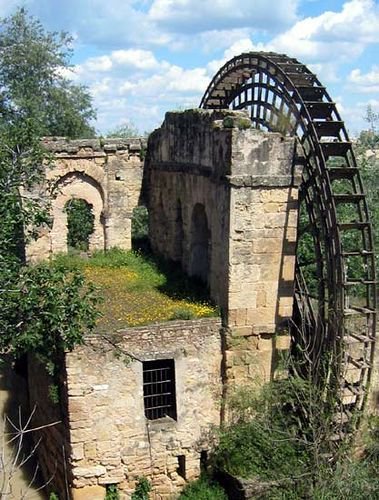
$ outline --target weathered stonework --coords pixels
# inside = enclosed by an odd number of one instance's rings
[[[153,250],[165,257],[179,262],[187,273],[197,275],[208,283],[211,295],[222,309],[228,333],[226,359],[229,378],[237,383],[260,377],[263,381],[271,378],[277,341],[275,336],[292,315],[297,217],[297,187],[301,178],[294,165],[294,139],[246,128],[247,117],[243,112],[193,110],[182,113],[168,113],[161,128],[153,133],[149,140],[146,170],[150,224],[150,238]],[[198,206],[202,207],[205,230],[199,235],[199,218],[194,225],[194,214]],[[208,262],[208,272],[193,272],[192,261],[199,262],[202,258]],[[243,122],[243,130],[237,127]],[[222,126],[229,121],[228,128]]]
[[[65,380],[67,399],[64,442],[69,442],[67,464],[72,499],[104,499],[106,484],[117,484],[124,498],[129,498],[139,476],[146,476],[153,484],[152,499],[174,499],[186,481],[199,477],[201,457],[211,446],[210,429],[226,417],[222,403],[229,386],[263,382],[273,377],[278,352],[288,348],[288,336],[282,333],[292,312],[297,210],[297,188],[300,178],[293,161],[295,144],[294,139],[249,128],[249,120],[243,112],[194,110],[181,113],[168,113],[162,127],[150,135],[144,172],[144,195],[149,208],[150,240],[153,251],[179,263],[185,272],[202,280],[222,312],[222,323],[215,319],[173,322],[119,331],[106,337],[93,335],[86,339],[86,344],[67,354]],[[63,205],[69,196],[81,196],[85,191],[98,215],[106,218],[104,246],[129,247],[131,210],[138,202],[141,184],[141,165],[139,155],[133,160],[130,152],[115,146],[113,150],[87,141],[85,148],[82,142],[71,151],[66,143],[55,150],[58,180],[61,190],[54,205],[56,213],[51,239],[54,251],[65,245]],[[143,362],[158,359],[175,360],[177,419],[166,417],[151,421],[144,415]],[[93,246],[102,246],[101,234],[95,231]]]
[[[201,451],[209,448],[209,433],[211,426],[218,426],[220,422],[221,387],[221,345],[219,320],[213,318],[193,321],[181,321],[124,330],[106,339],[95,335],[87,338],[85,346],[76,349],[66,357],[67,371],[68,407],[71,454],[70,459],[73,477],[74,498],[82,498],[86,491],[92,491],[92,500],[104,499],[104,485],[116,483],[127,499],[134,487],[138,477],[143,475],[150,479],[154,488],[153,499],[171,498],[189,480],[199,477]],[[171,358],[175,360],[177,421],[168,417],[150,421],[145,418],[143,396],[142,361]],[[185,479],[178,474],[178,456],[185,456]],[[97,495],[94,486],[102,486]]]
[[[53,221],[52,229],[41,228],[39,239],[29,244],[27,251],[28,258],[34,260],[48,257],[52,253],[67,251],[67,216],[64,210],[66,202],[73,198],[81,198],[91,205],[95,216],[94,231],[90,238],[89,250],[105,249],[115,246],[125,249],[131,249],[131,221],[133,209],[137,206],[140,198],[143,169],[143,153],[146,145],[143,139],[106,139],[103,144],[99,139],[69,141],[64,139],[45,140],[45,146],[54,156],[53,166],[46,169],[46,184],[53,193],[51,200],[51,214]]]

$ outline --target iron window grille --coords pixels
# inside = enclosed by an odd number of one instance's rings
[[[148,420],[153,420],[168,416],[176,420],[177,416],[176,407],[175,374],[175,369],[174,360],[169,359],[157,360],[143,362],[143,381],[144,401],[145,415]]]

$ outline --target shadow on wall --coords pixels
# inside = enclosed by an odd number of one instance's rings
[[[206,284],[210,284],[209,283],[211,248],[211,232],[208,226],[208,222],[204,205],[199,203],[194,206],[191,223],[191,235],[190,256],[189,275],[198,278]]]

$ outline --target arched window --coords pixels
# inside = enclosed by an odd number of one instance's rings
[[[211,248],[211,234],[208,227],[208,223],[204,205],[200,204],[196,204],[193,210],[191,225],[191,238],[189,274],[198,278],[208,285],[208,279],[210,266]]]
[[[94,231],[94,223],[95,217],[93,213],[93,207],[86,200],[77,198],[71,198],[65,205],[64,209],[67,214],[67,245],[69,249],[73,249],[81,251],[88,251],[90,237]]]

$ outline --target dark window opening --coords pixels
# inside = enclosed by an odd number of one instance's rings
[[[178,466],[177,471],[178,475],[182,477],[184,479],[186,479],[186,459],[185,455],[180,455],[176,458],[178,458]]]
[[[208,451],[206,450],[202,450],[200,454],[200,470],[203,472],[207,471],[208,463]]]
[[[175,371],[174,360],[165,360],[147,361],[143,363],[143,383],[144,401],[145,415],[148,420],[153,420],[168,416],[176,420],[177,416],[176,411],[175,376]]]

